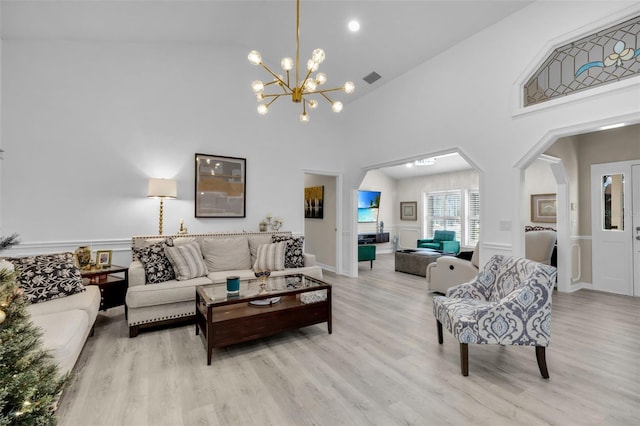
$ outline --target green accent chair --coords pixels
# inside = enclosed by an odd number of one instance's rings
[[[460,251],[460,242],[455,240],[456,236],[455,231],[437,230],[434,233],[434,238],[430,239],[417,239],[417,248],[427,248],[439,251],[443,253],[449,253],[458,254]]]
[[[358,261],[370,261],[370,268],[372,270],[373,262],[376,258],[376,246],[372,244],[367,244],[363,245],[358,245]]]

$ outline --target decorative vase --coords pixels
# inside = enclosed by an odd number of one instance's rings
[[[267,223],[265,221],[261,221],[259,224],[259,231],[262,232],[266,232],[267,230]]]
[[[80,246],[75,250],[74,254],[79,267],[81,269],[86,267],[90,265],[92,260],[92,256],[91,249],[87,246]]]

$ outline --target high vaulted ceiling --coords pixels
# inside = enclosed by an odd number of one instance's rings
[[[251,49],[261,51],[264,62],[276,71],[280,69],[280,60],[286,56],[295,57],[295,34],[296,4],[294,0],[231,1],[209,0],[106,0],[44,1],[21,0],[1,0],[1,36],[3,40],[27,39],[32,40],[46,39],[150,42],[178,41],[222,45],[238,49],[238,66],[251,66],[245,58]],[[301,0],[300,25],[300,59],[302,68],[314,48],[321,47],[326,51],[326,59],[319,69],[328,75],[327,87],[340,86],[349,79],[357,85],[354,95],[341,97],[345,104],[372,91],[427,60],[531,3],[517,0],[377,1]],[[346,24],[352,19],[358,19],[362,27],[358,33],[350,33]],[[371,85],[361,79],[374,70],[383,77]],[[265,72],[256,70],[256,78],[265,78]]]

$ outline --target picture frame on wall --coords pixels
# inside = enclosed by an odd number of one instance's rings
[[[556,194],[531,194],[531,222],[555,223],[557,219],[557,205]]]
[[[97,250],[96,253],[96,266],[101,267],[110,267],[112,262],[112,250]]]
[[[221,156],[195,153],[195,217],[202,218],[246,218],[246,158]]]
[[[314,187],[308,187],[304,188],[304,206],[305,218],[319,219],[323,218],[324,190],[324,186],[316,186]]]
[[[412,201],[410,202],[400,202],[400,220],[417,221],[417,201]]]

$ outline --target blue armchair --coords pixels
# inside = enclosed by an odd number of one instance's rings
[[[417,248],[427,248],[439,251],[445,253],[449,253],[458,254],[460,250],[460,242],[455,240],[456,231],[436,230],[434,233],[434,238],[430,239],[417,239]]]

